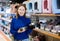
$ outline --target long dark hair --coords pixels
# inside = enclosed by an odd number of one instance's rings
[[[20,4],[20,5],[15,7],[17,10],[16,14],[16,18],[18,18],[19,15],[18,12],[19,7],[23,6],[25,8],[25,12],[24,16],[26,17],[26,11],[27,9],[25,4]]]

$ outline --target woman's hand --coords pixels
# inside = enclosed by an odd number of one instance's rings
[[[26,29],[22,28],[18,30],[18,33],[21,33],[25,31],[25,30]]]

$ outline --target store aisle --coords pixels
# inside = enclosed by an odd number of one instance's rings
[[[11,41],[11,39],[6,36],[1,30],[0,32],[0,41]]]

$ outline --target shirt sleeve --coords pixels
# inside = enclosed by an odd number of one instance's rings
[[[10,33],[14,35],[17,31],[14,29],[14,20],[13,18],[11,22]]]

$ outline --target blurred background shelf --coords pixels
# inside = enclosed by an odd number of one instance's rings
[[[32,16],[60,16],[60,14],[32,14]]]
[[[39,33],[41,33],[45,35],[50,36],[55,38],[60,39],[60,36],[59,36],[56,34],[49,32],[39,29],[33,29]]]
[[[10,30],[10,26],[7,26],[1,23],[0,25],[8,29],[9,30]]]
[[[0,19],[5,20],[3,21],[11,22],[11,20],[10,19],[1,17]]]

